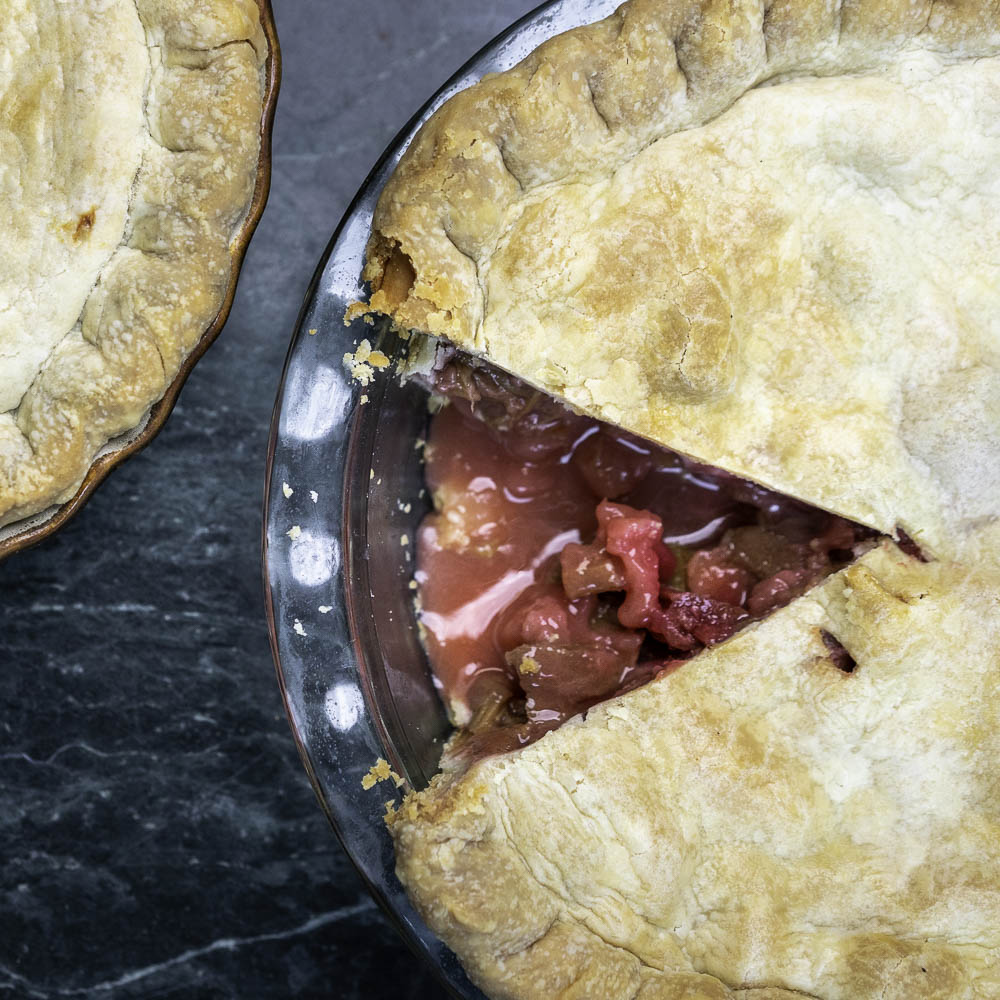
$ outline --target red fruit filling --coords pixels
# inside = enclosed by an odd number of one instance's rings
[[[497,752],[525,744],[599,702],[644,683],[785,604],[852,560],[874,532],[718,470],[699,466],[614,427],[577,414],[496,369],[452,360],[434,374],[431,389],[451,402],[433,417],[426,449],[426,479],[435,504],[418,531],[416,575],[425,641],[434,675],[454,722],[466,730],[453,749],[463,753]]]

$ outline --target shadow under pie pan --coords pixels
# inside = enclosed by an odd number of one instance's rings
[[[366,296],[361,274],[372,215],[380,191],[415,132],[444,100],[488,73],[509,69],[550,36],[611,14],[616,0],[554,0],[529,13],[482,49],[429,100],[384,152],[342,219],[316,270],[291,342],[272,419],[264,509],[263,564],[266,611],[277,674],[294,737],[311,782],[330,823],[373,894],[411,947],[427,960],[453,997],[482,998],[451,953],[429,930],[409,902],[394,873],[393,845],[383,820],[387,802],[400,800],[402,792],[391,779],[363,789],[362,779],[380,757],[411,787],[424,788],[435,772],[449,729],[418,637],[412,601],[413,545],[417,526],[427,509],[418,442],[427,424],[426,393],[384,375],[365,388],[352,378],[342,359],[364,338],[394,360],[403,344],[384,322],[343,324],[348,305]]]
[[[75,494],[66,502],[0,528],[0,560],[18,551],[38,543],[56,532],[81,509],[97,488],[118,465],[150,443],[164,426],[191,371],[220,333],[227,320],[234,298],[242,264],[251,239],[264,210],[270,189],[272,132],[281,74],[281,58],[279,44],[270,0],[257,0],[268,50],[263,72],[262,109],[260,124],[260,144],[253,192],[244,219],[229,244],[231,267],[228,281],[218,313],[201,335],[159,400],[153,403],[142,422],[135,428],[110,441],[99,450]]]

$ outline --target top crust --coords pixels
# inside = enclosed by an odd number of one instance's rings
[[[812,997],[824,1000],[986,1000],[1000,995],[1000,701],[995,684],[1000,633],[1000,570],[986,559],[978,566],[917,562],[887,542],[801,599],[667,676],[596,708],[515,754],[483,760],[463,775],[442,774],[390,817],[399,875],[429,925],[458,952],[470,974],[493,998],[589,998],[604,1000],[713,1000]],[[822,637],[824,630],[839,640],[857,663],[850,675],[837,668]]]
[[[256,178],[266,42],[254,0],[91,0],[66,6],[49,0],[15,0],[0,29],[10,60],[0,83],[0,205],[13,223],[12,238],[0,260],[0,348],[0,520],[2,526],[72,497],[98,449],[113,437],[135,427],[167,387],[220,308],[231,273],[230,243],[244,217]]]
[[[1000,377],[1000,9],[995,2],[748,2],[741,0],[630,0],[609,19],[554,38],[509,72],[488,78],[448,102],[420,131],[379,199],[367,256],[372,311],[388,314],[398,326],[452,341],[585,410],[687,454],[891,534],[900,526],[936,559],[919,563],[887,541],[813,591],[661,680],[597,707],[525,749],[440,776],[389,816],[400,877],[421,913],[491,997],[621,1000],[956,1000],[1000,997],[1000,686]],[[823,633],[834,636],[857,665],[848,676],[832,661]]]
[[[447,338],[583,410],[692,456],[892,534],[900,526],[934,555],[954,554],[968,530],[998,514],[1000,455],[994,431],[1000,420],[1000,234],[982,221],[1000,213],[1000,19],[994,4],[774,4],[632,0],[609,19],[550,40],[518,66],[454,97],[420,131],[379,199],[365,273],[373,288],[370,308],[390,315],[399,326]]]

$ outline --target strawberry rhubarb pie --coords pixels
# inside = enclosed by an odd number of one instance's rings
[[[416,136],[381,195],[367,252],[368,309],[409,337],[408,370],[434,393],[426,472],[434,504],[418,535],[419,615],[431,664],[456,731],[437,777],[388,816],[400,878],[418,910],[490,997],[621,1000],[985,1000],[1000,997],[1000,16],[995,2],[774,0],[629,0],[610,18],[551,39],[510,71],[488,77],[443,105]]]

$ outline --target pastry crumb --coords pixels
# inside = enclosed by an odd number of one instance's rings
[[[318,331],[317,330],[316,328],[310,328],[308,331],[308,335],[312,336],[316,335]]]
[[[293,630],[299,635],[305,637],[307,634],[303,625],[301,621],[297,617],[293,623]]]
[[[539,662],[529,655],[524,655],[518,665],[518,669],[520,673],[529,675],[539,673],[541,669]]]
[[[319,495],[317,491],[313,490],[310,490],[309,493],[310,498],[314,504],[318,502]]]
[[[367,394],[362,394],[360,397],[360,404],[363,405],[369,402],[369,398]]]
[[[343,355],[343,362],[350,371],[352,377],[363,386],[367,387],[374,378],[376,369],[369,361],[374,356],[370,343],[367,339],[363,339],[353,353],[348,352]],[[374,355],[378,358],[386,357],[380,352],[376,351]]]
[[[369,770],[362,778],[361,783],[364,790],[369,790],[378,783],[383,781],[392,780],[398,789],[405,781],[395,772],[391,768],[384,758],[379,757]]]
[[[296,524],[291,527],[285,534],[292,540],[298,539],[301,535],[301,530],[300,526]]]
[[[317,607],[320,614],[327,614],[332,610],[332,606],[325,605],[321,605]]]
[[[287,482],[282,482],[282,492],[285,498],[289,498],[293,495],[294,491]]]
[[[405,547],[409,545],[409,535],[404,533],[400,538],[400,542],[401,546]]]

